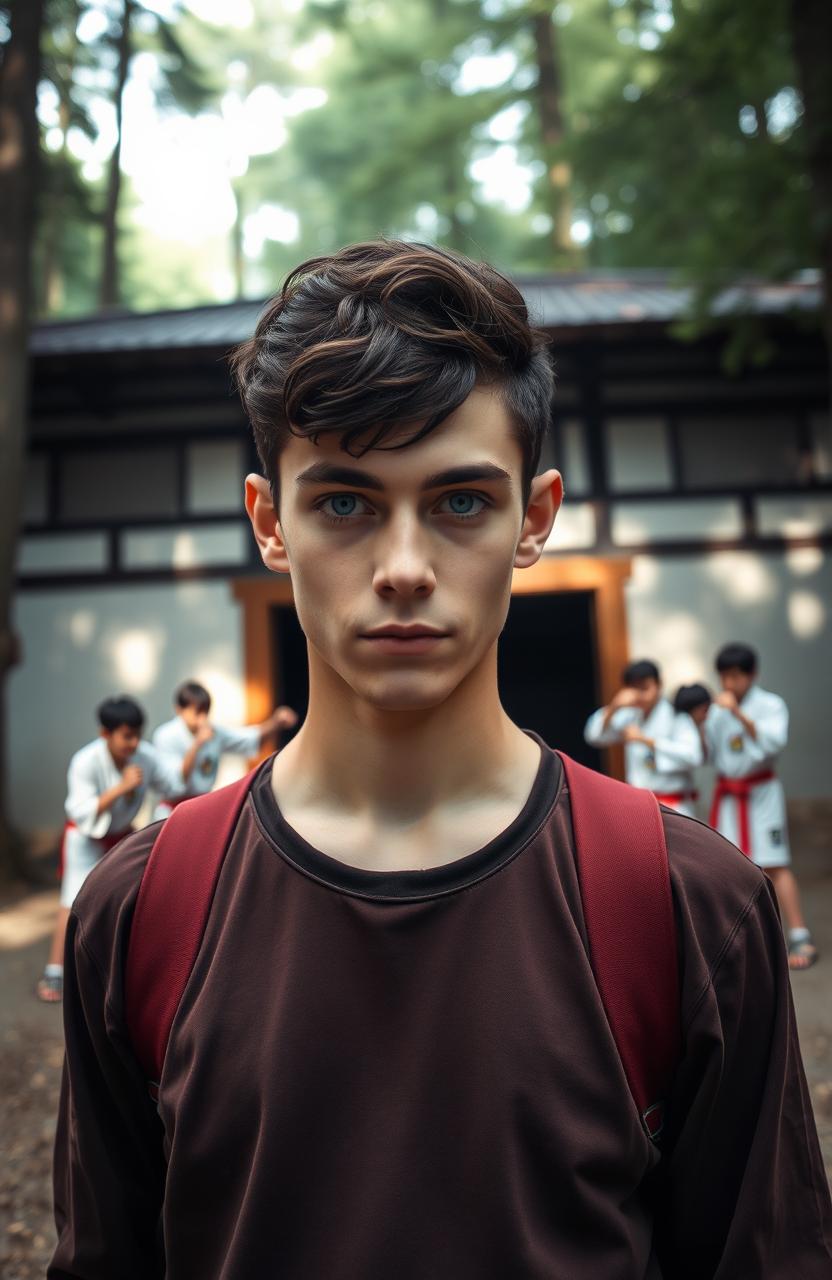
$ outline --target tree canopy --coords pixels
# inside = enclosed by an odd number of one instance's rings
[[[236,5],[183,0],[46,0],[39,113],[44,164],[36,244],[36,300],[41,315],[89,310],[102,298],[129,306],[165,306],[264,293],[298,260],[356,239],[390,233],[445,243],[515,271],[661,266],[696,286],[700,321],[709,299],[725,282],[748,275],[777,279],[824,262],[822,198],[812,167],[791,0],[413,0],[252,0]],[[183,224],[177,236],[153,228],[145,212],[153,162],[134,145],[126,164],[116,129],[123,111],[122,133],[138,128],[139,109],[173,132],[185,115],[226,140],[207,161],[216,167],[217,230],[202,241]],[[121,267],[117,289],[102,286],[108,234]],[[815,136],[830,137],[829,94],[813,104]]]

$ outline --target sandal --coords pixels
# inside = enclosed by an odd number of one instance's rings
[[[36,988],[36,996],[43,1003],[60,1003],[63,995],[63,977],[59,975],[48,975],[44,974],[39,981]]]
[[[788,944],[788,958],[789,968],[796,971],[802,971],[811,967],[819,958],[818,950],[810,939],[803,939]]]

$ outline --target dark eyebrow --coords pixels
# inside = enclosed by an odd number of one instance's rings
[[[432,475],[427,477],[421,486],[422,490],[426,490],[466,483],[485,481],[510,481],[511,477],[508,472],[492,463],[462,465]]]
[[[377,491],[384,490],[384,484],[378,477],[364,470],[320,460],[296,476],[296,485],[335,484]],[[496,481],[505,482],[511,479],[509,473],[493,463],[483,463],[457,466],[428,476],[420,486],[423,491],[466,483]]]
[[[371,473],[358,469],[322,461],[312,465],[297,476],[296,481],[297,485],[334,484],[381,491],[384,487],[383,483]]]

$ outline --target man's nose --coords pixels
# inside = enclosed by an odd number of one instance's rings
[[[408,511],[396,514],[385,526],[379,536],[373,583],[374,588],[380,595],[430,596],[436,584],[429,539],[416,514]]]

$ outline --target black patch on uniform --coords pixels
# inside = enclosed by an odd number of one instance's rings
[[[771,844],[775,846],[781,846],[783,842],[782,830],[779,828],[775,828],[769,830],[769,839]]]
[[[200,771],[204,777],[210,775],[213,769],[213,763],[211,757],[204,757],[200,764]]]

